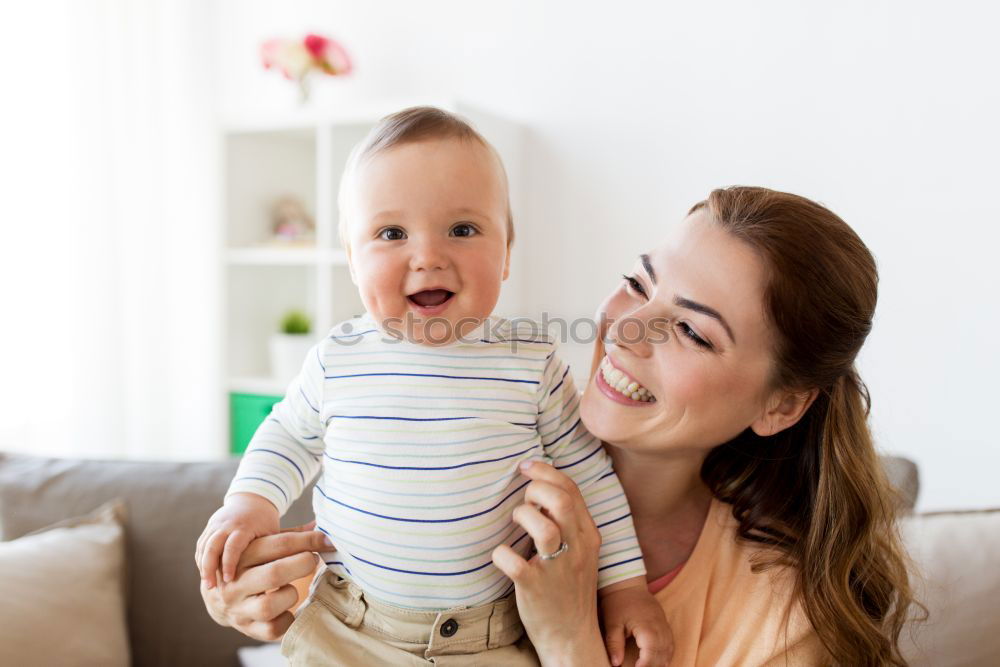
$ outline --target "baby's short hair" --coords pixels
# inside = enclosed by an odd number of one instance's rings
[[[396,146],[428,140],[458,139],[478,143],[492,153],[496,159],[507,189],[507,178],[503,163],[497,151],[469,122],[457,115],[435,107],[419,106],[405,109],[382,118],[368,134],[352,151],[348,160],[341,180],[338,198],[339,217],[338,230],[340,241],[343,247],[347,247],[347,221],[350,216],[347,203],[358,169],[364,161]],[[512,245],[514,238],[513,221],[508,192],[507,197],[507,245]]]

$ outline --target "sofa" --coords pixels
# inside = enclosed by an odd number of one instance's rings
[[[237,465],[236,460],[191,463],[69,460],[0,453],[0,568],[5,562],[3,548],[52,535],[52,527],[75,526],[66,522],[101,507],[101,516],[84,520],[98,523],[113,518],[123,526],[117,558],[104,576],[121,573],[120,641],[132,664],[142,667],[187,665],[229,667],[238,664],[237,649],[259,643],[213,622],[202,605],[193,558],[194,544],[208,517],[218,506]],[[1000,509],[977,512],[941,512],[904,517],[902,530],[919,575],[915,579],[930,610],[930,619],[905,630],[904,645],[913,665],[1000,665]],[[19,593],[17,601],[0,598],[0,624],[4,617],[4,605],[17,619],[34,613],[47,620],[66,613],[77,619],[58,641],[71,641],[74,630],[95,614],[99,591],[116,587],[106,583],[87,599],[66,610],[67,595],[51,595],[43,582]],[[912,507],[920,487],[915,465],[904,459],[887,458],[884,463],[906,506]],[[74,553],[56,553],[61,574],[68,577],[65,591],[80,583],[88,561]],[[288,527],[310,521],[309,492],[297,501],[283,521]],[[20,655],[10,664],[37,665],[32,655]],[[109,540],[98,532],[92,541],[99,548],[108,548]],[[114,619],[86,632],[104,632],[117,623]],[[73,664],[88,664],[81,647]],[[118,641],[113,637],[92,643],[107,647]],[[0,581],[22,575],[0,570]],[[111,664],[108,657],[93,664]]]

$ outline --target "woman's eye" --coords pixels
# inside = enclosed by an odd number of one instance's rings
[[[458,237],[469,237],[474,235],[478,232],[473,225],[465,223],[461,223],[452,227],[452,235]]]
[[[383,240],[390,241],[403,240],[405,237],[405,233],[400,228],[387,228],[379,231],[379,238]]]
[[[712,348],[711,344],[706,341],[702,338],[688,325],[686,323],[680,322],[678,326],[682,333],[693,341],[699,346],[708,349]]]
[[[640,282],[633,276],[623,274],[622,277],[626,282],[630,289],[638,294],[643,297],[647,297],[645,290]]]

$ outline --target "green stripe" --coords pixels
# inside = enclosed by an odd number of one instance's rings
[[[335,354],[327,354],[323,357],[364,356],[382,354],[403,355],[426,356],[444,358],[473,359],[508,360],[515,360],[533,362],[544,362],[546,358],[532,359],[526,359],[521,355],[482,355],[448,354],[418,351],[386,350],[381,350],[363,351],[351,352],[338,352]],[[503,351],[501,347],[497,351]]]
[[[361,363],[341,364],[329,364],[325,365],[325,370],[340,368],[356,368],[366,366],[383,366],[404,370],[407,368],[431,368],[456,370],[483,371],[505,371],[534,373],[537,369],[527,368],[495,367],[475,366],[459,366],[451,364],[430,364],[414,363],[398,364],[390,362],[365,362]]]

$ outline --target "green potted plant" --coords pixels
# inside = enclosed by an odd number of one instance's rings
[[[301,368],[305,357],[313,342],[310,335],[311,327],[311,321],[309,316],[301,310],[290,310],[282,318],[280,324],[280,331],[272,335],[270,341],[270,350],[272,374],[276,380],[284,384],[289,382],[297,375]]]

